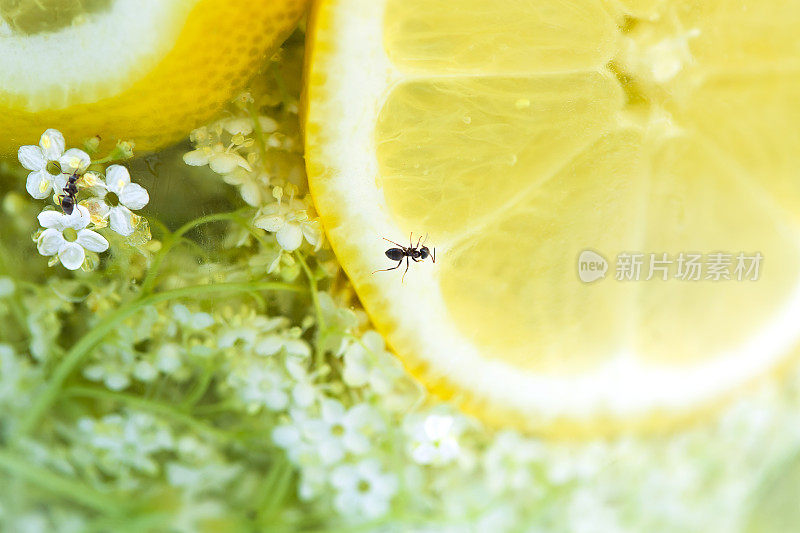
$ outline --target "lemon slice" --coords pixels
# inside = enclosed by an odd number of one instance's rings
[[[410,370],[432,389],[491,422],[544,431],[594,432],[621,427],[660,426],[697,413],[774,368],[795,352],[800,338],[800,59],[797,49],[800,6],[788,0],[695,1],[551,1],[439,0],[329,0],[318,3],[310,26],[305,123],[308,170],[314,199],[333,247],[371,317]],[[411,231],[436,247],[437,262],[413,263],[402,284],[401,271],[370,273],[397,264],[385,258],[386,238],[405,244]],[[579,278],[578,259],[587,250],[608,262],[607,276],[586,284]],[[681,254],[700,254],[701,280],[676,279]],[[623,254],[645,253],[640,280],[616,280],[617,269],[625,274]],[[658,269],[648,282],[650,253],[661,259],[673,260],[665,282]],[[759,276],[735,276],[738,253],[760,267]],[[733,279],[714,281],[713,271],[728,271]]]
[[[307,0],[243,1],[231,0],[112,0],[91,2],[96,11],[81,13],[62,12],[67,4],[42,7],[50,2],[27,0],[0,7],[0,125],[0,153],[12,153],[22,144],[31,144],[46,128],[57,128],[74,142],[96,135],[114,141],[120,138],[136,142],[138,150],[152,150],[178,140],[190,130],[209,119],[258,68],[294,28],[304,9]]]

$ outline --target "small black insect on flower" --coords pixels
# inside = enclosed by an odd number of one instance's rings
[[[77,181],[79,177],[77,173],[73,173],[67,180],[66,185],[62,188],[63,193],[57,197],[59,204],[66,215],[71,215],[77,202],[77,198],[76,197],[78,192]]]
[[[402,264],[404,258],[406,261],[406,268],[401,278],[402,283],[410,265],[409,258],[415,262],[419,262],[431,257],[433,263],[435,263],[435,247],[432,253],[420,236],[416,245],[413,245],[412,232],[409,238],[409,247],[405,247],[391,240],[385,238],[383,239],[397,246],[396,248],[390,248],[384,253],[388,258],[394,261],[399,261],[395,267],[373,271],[372,274],[381,271],[388,271],[398,269]]]

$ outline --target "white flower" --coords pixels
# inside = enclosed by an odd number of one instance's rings
[[[93,458],[101,469],[109,475],[119,475],[127,469],[132,469],[151,476],[157,475],[160,470],[159,462],[153,456],[161,452],[171,450],[174,445],[174,441],[168,425],[148,414],[132,412],[132,413],[106,415],[100,420],[85,417],[78,420],[78,427],[90,449],[94,451]]]
[[[292,358],[287,358],[285,364],[287,371],[294,382],[291,394],[294,405],[303,408],[307,408],[314,404],[320,395],[319,391],[314,383],[318,373],[309,373],[306,369],[305,364],[300,360]]]
[[[38,220],[45,229],[38,238],[38,252],[46,257],[56,255],[66,269],[75,270],[81,267],[85,258],[85,250],[99,253],[107,250],[109,245],[107,240],[99,234],[91,230],[86,229],[90,221],[90,214],[86,208],[80,205],[75,208],[70,216],[57,211],[44,211],[38,215]]]
[[[393,383],[405,374],[395,359],[385,349],[385,342],[381,335],[371,329],[365,333],[360,342],[355,342],[348,347],[344,354],[344,369],[343,378],[345,383],[353,387],[359,387],[367,385],[378,395],[386,395],[391,391]]]
[[[319,419],[310,417],[304,410],[293,408],[290,412],[290,422],[276,427],[272,432],[272,440],[278,446],[284,449],[289,459],[298,466],[306,467],[314,465],[319,466],[321,462],[318,454],[319,450],[317,444],[319,437],[323,431],[323,425]]]
[[[518,433],[511,431],[502,431],[483,455],[483,461],[486,474],[488,487],[496,494],[508,492],[518,494],[523,493],[538,496],[543,495],[543,486],[534,473],[534,466],[542,464],[545,459],[543,446],[539,442],[522,438]]]
[[[302,501],[309,501],[323,493],[327,487],[328,475],[328,471],[323,467],[309,465],[301,469],[301,476],[298,488],[298,495]]]
[[[262,204],[268,196],[266,192],[269,182],[269,176],[264,173],[257,174],[249,172],[242,168],[238,167],[232,171],[223,175],[223,181],[228,184],[238,186],[241,195],[244,201],[250,205],[256,207]]]
[[[266,317],[251,310],[242,314],[236,314],[226,318],[217,334],[217,346],[224,349],[236,346],[243,349],[253,349],[264,334],[285,326],[290,322],[284,317]],[[260,355],[268,355],[259,349],[255,351]]]
[[[248,171],[252,171],[252,168],[245,158],[230,149],[232,145],[227,150],[222,143],[217,143],[212,146],[204,146],[183,155],[183,159],[185,163],[191,166],[202,166],[208,164],[213,171],[219,174],[226,174],[231,172],[238,167],[240,167]]]
[[[300,409],[291,409],[291,423],[279,426],[273,432],[273,439],[277,445],[285,449],[293,462],[300,465],[333,465],[341,461],[347,452],[357,455],[363,454],[370,450],[370,437],[384,429],[383,421],[374,409],[366,404],[358,404],[346,410],[338,400],[326,399],[322,402],[320,417],[312,417]]]
[[[432,414],[427,416],[421,424],[416,424],[412,431],[411,440],[411,456],[418,464],[430,464],[441,465],[450,462],[460,454],[460,448],[456,436],[454,417],[445,415]]]
[[[256,354],[264,356],[269,356],[274,355],[285,349],[287,355],[304,359],[310,356],[311,349],[307,342],[301,339],[275,334],[270,334],[265,336],[253,347]]]
[[[214,325],[214,319],[210,314],[203,312],[192,312],[184,304],[176,304],[172,306],[172,313],[176,320],[178,322],[191,330],[202,330]]]
[[[232,117],[221,121],[223,129],[232,135],[240,134],[243,135],[248,135],[253,132],[254,128],[253,120],[249,117]],[[261,133],[273,133],[278,127],[277,122],[272,118],[264,116],[259,116],[258,121]]]
[[[3,275],[0,279],[0,299],[7,297],[11,295],[15,292],[15,286],[14,282],[12,278]]]
[[[387,513],[391,499],[397,491],[397,480],[394,474],[383,472],[380,463],[375,459],[370,458],[353,465],[348,464],[337,467],[331,474],[331,483],[337,491],[334,501],[335,508],[344,515],[354,517],[361,517],[373,519],[383,516]]]
[[[18,151],[18,158],[23,167],[31,171],[28,176],[26,184],[27,191],[36,199],[45,199],[53,190],[57,193],[66,185],[67,174],[82,173],[88,167],[91,162],[90,156],[80,149],[72,149],[65,151],[65,141],[61,132],[54,129],[48,129],[41,136],[39,146],[33,145],[21,146]],[[58,163],[54,173],[47,167],[52,163]]]
[[[285,374],[280,369],[273,365],[263,364],[263,360],[259,360],[250,357],[244,358],[240,356],[232,361],[233,367],[226,379],[226,383],[251,413],[257,412],[263,407],[273,411],[280,411],[289,406],[289,395],[287,391],[289,384]]]
[[[107,388],[113,391],[119,391],[128,388],[131,382],[130,377],[135,372],[136,362],[136,356],[133,351],[120,346],[102,345],[97,351],[97,360],[92,364],[86,365],[82,372],[87,379],[97,382],[103,382]]]
[[[286,251],[293,251],[300,247],[304,237],[313,246],[319,246],[321,239],[321,234],[318,221],[309,219],[306,206],[303,202],[292,198],[289,202],[281,202],[265,206],[258,217],[254,220],[254,225],[269,232],[274,232],[279,245]]]
[[[327,399],[322,402],[321,413],[324,430],[320,437],[320,453],[325,463],[330,464],[337,462],[348,452],[355,454],[365,454],[370,448],[370,441],[368,435],[381,427],[382,422],[372,408],[365,404],[358,404],[346,410],[340,402],[332,399]]]
[[[105,180],[93,180],[92,188],[97,196],[85,202],[90,211],[103,220],[109,219],[109,225],[112,230],[121,235],[126,236],[133,234],[137,216],[131,211],[142,209],[149,201],[149,195],[143,187],[130,181],[130,174],[125,166],[117,165],[112,165],[107,168]]]

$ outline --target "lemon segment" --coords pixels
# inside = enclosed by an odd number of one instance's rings
[[[732,11],[716,1],[701,6],[689,1],[511,2],[470,1],[456,9],[445,0],[319,1],[309,34],[305,128],[309,181],[329,239],[371,317],[406,364],[428,387],[491,422],[544,431],[592,432],[636,425],[655,426],[696,414],[790,358],[800,339],[800,179],[800,105],[792,95],[799,81],[786,21],[800,22],[800,9],[778,0],[774,4],[741,0]],[[370,273],[387,266],[384,237],[407,244],[410,231],[437,249],[437,263],[415,263],[401,285],[401,271]],[[700,253],[707,265],[720,252],[730,279],[716,279],[705,269],[697,281],[675,279],[678,256]],[[587,285],[577,276],[577,259],[584,250],[599,252],[610,262],[606,278]],[[616,280],[615,261],[621,253],[644,254],[638,281]],[[762,257],[757,281],[736,280],[737,254]],[[672,261],[667,279],[648,269],[651,254],[660,259],[665,252]],[[769,24],[775,5],[785,10],[772,35]]]
[[[410,0],[402,3],[389,3],[386,8],[384,31],[385,50],[392,64],[404,70],[429,72],[439,75],[447,73],[509,73],[562,72],[605,65],[613,52],[617,34],[614,21],[599,2],[589,1],[569,6],[567,2],[528,2],[524,0],[505,1],[501,9],[494,0],[463,0],[455,10],[452,4],[422,0]]]
[[[179,140],[193,128],[209,120],[246,82],[293,29],[305,9],[306,0],[292,0],[241,2],[234,0],[112,0],[105,10],[85,15],[73,24],[55,31],[28,34],[6,30],[0,36],[0,126],[4,134],[0,140],[0,154],[15,152],[18,146],[33,143],[46,128],[57,128],[75,142],[97,135],[114,142],[118,139],[133,140],[139,152],[154,150]]]

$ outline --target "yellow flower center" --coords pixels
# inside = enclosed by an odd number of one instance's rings
[[[119,198],[117,194],[113,192],[108,192],[105,197],[104,200],[108,206],[113,207],[117,207],[120,203]]]
[[[70,242],[74,242],[77,240],[78,234],[77,230],[73,228],[66,228],[62,233],[63,236],[66,241]]]
[[[51,175],[58,175],[62,173],[62,168],[58,161],[49,161],[45,167],[47,172]]]

